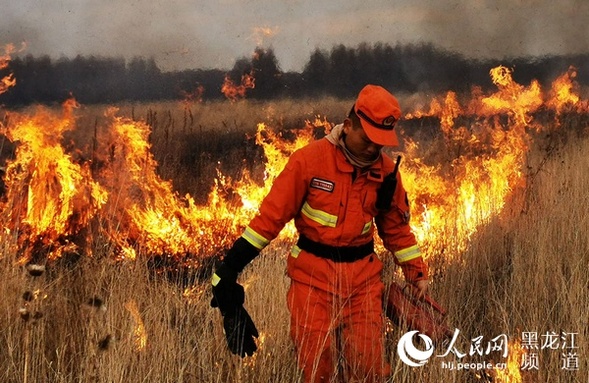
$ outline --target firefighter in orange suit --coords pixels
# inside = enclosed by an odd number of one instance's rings
[[[384,285],[381,279],[382,263],[374,252],[373,234],[375,230],[402,269],[405,279],[424,294],[428,285],[428,270],[410,227],[408,199],[398,169],[398,163],[382,152],[382,147],[399,145],[393,126],[402,114],[397,99],[381,86],[367,85],[361,90],[351,111],[342,124],[335,126],[327,136],[311,143],[292,154],[284,170],[280,173],[260,207],[259,212],[236,241],[213,276],[213,306],[221,309],[228,344],[232,352],[243,356],[252,355],[256,348],[254,339],[258,334],[253,322],[243,307],[244,292],[236,277],[248,263],[277,236],[286,223],[293,219],[300,236],[287,259],[287,272],[291,280],[287,300],[291,318],[290,332],[297,350],[298,364],[303,371],[306,382],[329,382],[336,374],[338,360],[343,360],[343,379],[353,381],[380,382],[390,374],[390,367],[384,357],[383,317],[382,300]]]

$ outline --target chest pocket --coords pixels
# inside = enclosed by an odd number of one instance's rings
[[[365,214],[371,215],[372,217],[376,216],[378,212],[376,208],[376,189],[371,188],[367,187],[365,191],[364,191],[362,207]]]
[[[336,227],[339,219],[339,213],[341,197],[341,191],[336,182],[323,178],[314,177],[311,181],[306,200],[301,209],[301,214],[307,218],[323,226],[330,227]]]

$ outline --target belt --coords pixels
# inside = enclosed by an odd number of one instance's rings
[[[340,247],[327,245],[314,241],[301,234],[296,245],[301,249],[313,254],[319,257],[331,260],[335,262],[353,262],[361,259],[373,253],[374,251],[374,241],[372,240],[364,245],[354,246],[344,246]]]

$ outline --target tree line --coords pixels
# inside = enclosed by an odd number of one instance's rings
[[[35,57],[31,55],[15,58],[0,73],[0,79],[11,72],[18,83],[0,97],[0,105],[19,106],[35,103],[59,103],[72,96],[82,103],[86,104],[134,101],[176,100],[195,95],[202,100],[223,99],[222,86],[229,81],[237,87],[245,76],[254,77],[255,87],[246,89],[246,98],[262,100],[266,99],[332,96],[351,98],[367,83],[379,84],[395,92],[441,92],[449,90],[468,91],[474,84],[488,90],[492,85],[488,70],[500,64],[514,69],[513,76],[518,83],[525,84],[536,78],[544,87],[573,65],[578,71],[577,81],[583,85],[589,84],[589,54],[558,56],[522,57],[500,60],[473,60],[456,53],[443,50],[429,44],[390,45],[383,43],[369,44],[363,43],[354,47],[335,45],[330,50],[320,49],[313,51],[301,72],[283,72],[272,48],[257,47],[252,56],[239,58],[231,70],[211,69],[194,69],[166,72],[160,69],[153,58],[136,57],[129,60],[114,57],[81,56],[54,60],[47,56]]]

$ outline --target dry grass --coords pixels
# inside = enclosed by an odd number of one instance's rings
[[[275,242],[246,269],[240,279],[247,285],[247,305],[264,339],[256,357],[241,360],[226,351],[219,313],[209,307],[210,295],[207,281],[188,286],[155,276],[144,262],[114,263],[106,255],[82,259],[75,263],[57,262],[39,277],[31,277],[25,269],[13,265],[14,255],[5,250],[0,261],[0,351],[0,382],[301,382],[288,332],[289,318],[285,301],[288,279],[284,276],[286,244]],[[589,260],[589,174],[589,140],[571,133],[563,135],[569,139],[549,154],[538,145],[530,154],[530,164],[543,164],[524,192],[520,190],[504,213],[479,230],[465,253],[437,270],[431,293],[448,309],[450,325],[462,331],[459,346],[465,352],[471,338],[482,335],[487,339],[505,333],[512,339],[521,337],[521,331],[577,333],[579,371],[562,371],[562,350],[541,350],[539,371],[522,372],[524,382],[589,382],[588,346],[589,328],[587,321],[589,272],[586,266]],[[255,130],[255,122],[275,118],[284,128],[300,126],[301,120],[320,114],[334,121],[347,112],[350,103],[333,100],[323,102],[263,104],[246,102],[191,106],[193,122],[181,131],[186,109],[169,105],[121,106],[121,114],[147,119],[168,114],[173,123],[158,125],[154,132],[154,150],[164,156],[166,144],[170,160],[163,171],[174,177],[174,182],[194,191],[204,186],[193,186],[198,175],[178,168],[183,165],[177,149],[184,134],[204,135],[209,129],[213,130],[206,144],[209,148],[226,128],[231,135]],[[399,361],[394,348],[402,330],[396,329],[387,339],[396,382],[477,382],[471,372],[444,370],[436,359],[421,368],[409,368]],[[88,120],[79,122],[91,128],[100,117],[88,108],[82,112]],[[226,159],[240,166],[243,152],[234,147]],[[137,343],[136,332],[141,324],[147,337],[144,349]],[[389,280],[394,270],[389,258],[385,275]],[[18,308],[26,308],[29,315],[25,321]],[[206,168],[207,157],[196,161]],[[433,269],[443,266],[432,264]]]

